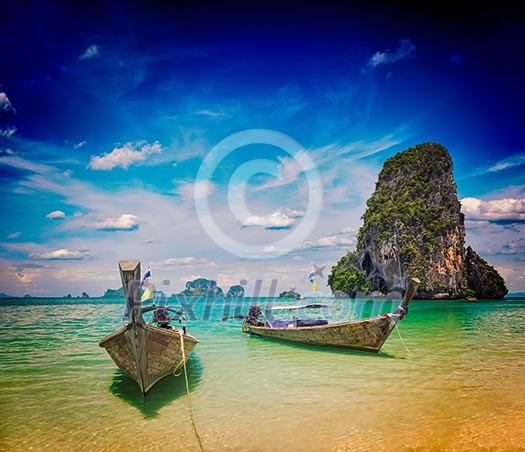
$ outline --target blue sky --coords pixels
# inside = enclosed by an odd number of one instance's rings
[[[40,296],[88,293],[99,296],[106,288],[120,286],[116,263],[122,258],[137,258],[152,266],[155,278],[170,280],[169,293],[181,291],[186,280],[199,276],[217,279],[224,288],[245,279],[249,293],[257,279],[263,279],[263,294],[268,292],[272,279],[278,279],[278,291],[294,287],[308,294],[307,274],[314,264],[331,266],[353,245],[364,209],[385,158],[422,141],[443,143],[452,155],[458,191],[466,215],[467,241],[504,275],[511,292],[525,290],[523,271],[525,206],[525,140],[521,134],[525,117],[523,80],[525,47],[523,14],[517,10],[425,11],[377,4],[357,9],[328,3],[322,7],[276,6],[168,6],[130,7],[120,2],[93,3],[78,11],[60,2],[42,2],[5,5],[2,39],[0,83],[0,178],[4,219],[0,227],[0,292]],[[234,133],[260,128],[284,134],[299,143],[309,159],[306,169],[298,166],[296,157],[267,142],[268,132],[258,132],[259,142],[245,143],[221,161],[211,179],[194,185],[204,158],[222,141]],[[208,233],[196,211],[195,201],[205,196],[210,204],[213,221],[224,233],[243,244],[259,246],[266,259],[252,259],[223,248]],[[274,245],[301,227],[314,193],[322,199],[317,221],[295,246],[281,249]],[[232,175],[245,176],[234,199],[227,197]],[[322,186],[313,193],[308,174],[319,175]],[[249,173],[258,167],[271,169],[275,174]]]

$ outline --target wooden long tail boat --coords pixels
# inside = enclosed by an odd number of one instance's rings
[[[162,378],[177,371],[186,362],[198,342],[196,338],[186,333],[185,328],[179,329],[170,325],[170,312],[182,316],[182,312],[165,306],[159,307],[151,306],[143,307],[140,298],[140,262],[136,260],[125,260],[118,263],[126,299],[125,325],[102,339],[99,345],[105,349],[119,368],[138,383],[144,396]],[[146,323],[142,312],[153,311],[153,320],[151,324]]]
[[[347,348],[374,352],[378,352],[381,348],[398,322],[404,318],[408,311],[408,306],[415,293],[420,282],[416,278],[407,279],[407,285],[402,304],[392,313],[360,320],[340,322],[329,324],[327,320],[306,320],[270,321],[265,317],[261,308],[257,306],[252,306],[243,324],[243,331],[258,336],[312,345]],[[321,305],[306,305],[302,308],[317,307]]]

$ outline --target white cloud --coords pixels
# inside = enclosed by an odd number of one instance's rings
[[[170,144],[168,150],[165,155],[175,161],[180,163],[180,162],[192,159],[203,159],[210,150],[212,146],[207,141],[205,137],[204,131],[195,129],[187,130],[179,130],[179,136],[174,138]]]
[[[63,219],[66,217],[65,213],[59,210],[58,210],[51,212],[45,216],[49,219]]]
[[[13,126],[9,126],[0,130],[0,137],[2,137],[6,139],[10,139],[16,133],[17,129],[17,128]]]
[[[477,169],[472,173],[463,177],[470,177],[482,175],[484,174],[495,173],[523,165],[525,164],[525,154],[518,154],[499,161],[492,165],[488,167],[482,167]]]
[[[280,251],[278,248],[273,245],[268,245],[270,246],[265,246],[263,250],[263,253],[269,254],[273,254],[281,252]]]
[[[388,149],[405,140],[398,138],[391,134],[370,142],[362,141],[357,141],[345,144],[336,143],[332,143],[309,151],[315,158],[319,165],[323,165],[330,164],[331,167],[335,161],[345,158],[345,163],[347,164],[352,161],[368,157]]]
[[[369,59],[366,66],[363,71],[371,70],[379,66],[394,63],[398,61],[412,57],[416,51],[416,47],[410,39],[402,39],[398,44],[397,48],[393,51],[389,49],[383,52],[379,51],[375,52]]]
[[[141,218],[131,214],[123,214],[117,217],[108,217],[102,214],[89,214],[80,216],[76,223],[88,229],[107,231],[132,231],[138,229],[142,222]]]
[[[201,181],[199,182],[194,183],[196,184],[192,184],[193,188],[193,194],[195,198],[195,199],[199,199],[207,197],[214,193],[216,189],[216,187],[213,183],[205,181]]]
[[[339,235],[332,235],[328,236],[322,237],[314,241],[307,241],[302,244],[301,248],[305,249],[316,248],[332,248],[336,247],[353,245],[356,243],[355,238],[342,237]]]
[[[262,228],[270,230],[285,229],[290,229],[292,226],[296,217],[290,216],[283,212],[278,211],[270,215],[264,216],[253,215],[248,217],[241,223],[242,227],[247,228]]]
[[[94,58],[99,56],[100,54],[98,45],[92,44],[79,56],[79,60],[86,60]]]
[[[470,219],[496,221],[525,221],[525,198],[520,199],[508,198],[485,201],[477,198],[468,197],[461,200],[462,210],[466,217]]]
[[[206,109],[200,109],[202,110],[198,110],[194,113],[197,115],[210,117],[215,119],[219,119],[223,117],[224,117],[224,113],[210,110]]]
[[[19,237],[20,237],[21,233],[22,232],[18,231],[16,232],[11,233],[6,237],[9,239],[15,239]]]
[[[291,209],[285,209],[284,213],[290,218],[295,219],[301,218],[305,216],[306,212],[304,211],[297,210]]]
[[[43,253],[32,253],[28,256],[33,259],[50,260],[78,260],[87,259],[91,258],[91,257],[87,250],[79,250],[73,251],[66,249],[60,249],[52,251]]]
[[[9,99],[6,94],[7,93],[1,92],[0,93],[0,114],[3,113],[7,113],[14,112],[14,109]]]
[[[64,230],[86,229],[110,232],[117,231],[135,231],[143,224],[143,220],[139,217],[132,214],[124,214],[117,216],[111,216],[101,213],[91,212],[87,214],[76,212],[63,226]]]
[[[522,261],[517,263],[503,263],[495,265],[496,269],[504,279],[507,287],[510,293],[515,292],[523,292],[525,285],[525,272],[523,272],[523,265]]]
[[[82,148],[87,142],[88,141],[81,141],[73,145],[74,150]]]
[[[129,142],[122,147],[113,149],[109,154],[105,154],[101,156],[92,156],[90,161],[88,167],[94,170],[110,170],[117,167],[126,169],[131,165],[146,161],[146,159],[152,155],[162,153],[162,148],[159,142],[155,141],[152,145],[142,142],[133,143]]]
[[[486,172],[498,172],[510,168],[518,166],[525,164],[525,155],[517,155],[500,161],[495,164],[487,169]]]
[[[492,226],[497,226],[486,220],[472,220],[466,219],[464,223],[466,228],[469,230],[475,230],[484,229],[488,228]]]
[[[279,173],[278,177],[273,179],[266,183],[255,188],[255,192],[270,188],[283,186],[295,182],[304,171],[308,171],[314,168],[315,164],[311,159],[307,159],[308,155],[305,151],[300,151],[295,156],[295,158],[287,157],[278,157],[279,163],[278,169]],[[303,161],[303,167],[298,163]]]
[[[180,185],[175,188],[174,192],[180,196],[186,203],[194,203],[195,199],[200,199],[211,196],[217,189],[216,185],[212,183],[207,181],[191,182],[182,182],[176,179],[172,181],[175,183],[180,183]]]
[[[0,164],[37,173],[42,174],[47,173],[55,169],[47,165],[42,164],[34,163],[25,159],[12,155],[11,151],[10,155],[0,156]]]
[[[78,283],[89,284],[94,281],[103,282],[113,282],[115,278],[114,274],[109,274],[96,270],[98,269],[91,270],[85,268],[85,263],[81,263],[82,267],[73,268],[70,261],[65,268],[59,269],[53,271],[52,277],[62,281],[74,283],[79,293],[85,287],[78,287]],[[93,295],[92,291],[88,292]]]
[[[339,229],[338,233],[341,234],[355,234],[357,233],[357,229],[351,226],[347,226],[340,229]]]
[[[189,281],[193,281],[196,279],[202,278],[211,279],[211,278],[205,276],[199,273],[195,274],[192,274],[188,276],[184,276],[179,278],[179,282],[182,283],[182,287],[185,287],[185,284]]]
[[[197,265],[202,265],[215,266],[215,263],[205,258],[198,258],[191,256],[184,257],[175,258],[170,258],[160,261],[152,262],[152,266],[160,267],[162,268],[182,266]]]
[[[231,286],[235,285],[239,285],[241,280],[246,280],[245,276],[226,274],[221,273],[217,274],[215,279],[219,287],[223,289],[225,295]]]

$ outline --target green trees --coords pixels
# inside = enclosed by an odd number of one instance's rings
[[[328,277],[328,284],[331,288],[332,292],[342,292],[351,296],[355,295],[358,292],[367,292],[369,289],[365,273],[358,268],[358,259],[357,252],[353,251],[342,257],[334,267]]]
[[[494,267],[490,265],[469,246],[466,252],[466,262],[468,289],[463,293],[467,297],[467,290],[471,290],[475,292],[477,297],[483,299],[502,299],[508,292],[507,288],[503,279]]]
[[[476,291],[472,289],[468,288],[464,290],[463,295],[465,298],[470,297],[475,297],[476,295]]]
[[[369,254],[373,262],[385,263],[389,259],[400,260],[402,267],[402,274],[418,277],[423,282],[419,290],[429,296],[435,293],[449,290],[457,296],[461,293],[465,284],[463,279],[459,281],[455,274],[462,265],[464,232],[463,220],[452,174],[452,162],[447,150],[441,145],[434,143],[423,143],[406,150],[386,160],[378,178],[375,191],[367,202],[367,209],[363,217],[363,224],[358,233],[357,250],[364,255]],[[388,284],[383,284],[377,278],[370,281],[372,290],[388,291]]]
[[[467,288],[475,290],[478,298],[502,298],[506,293],[506,288],[503,280],[497,271],[471,250],[465,251],[465,227],[452,170],[452,160],[446,148],[436,143],[422,143],[399,153],[386,160],[379,174],[374,193],[367,201],[367,208],[363,216],[363,225],[358,231],[356,249],[359,253],[360,263],[355,252],[347,254],[333,268],[329,280],[332,291],[350,294],[360,291],[379,291],[385,294],[399,286],[399,281],[405,276],[417,277],[421,281],[416,298],[431,298],[446,293],[452,298],[461,298]]]
[[[292,298],[299,299],[301,298],[301,294],[298,293],[293,290],[287,290],[289,291],[284,291],[279,294],[279,298]]]

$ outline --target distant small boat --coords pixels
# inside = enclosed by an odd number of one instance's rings
[[[361,320],[341,322],[330,324],[325,319],[315,320],[306,319],[282,320],[268,320],[260,306],[251,306],[248,313],[244,318],[243,331],[258,336],[312,345],[347,348],[375,352],[379,351],[398,322],[404,318],[408,311],[408,306],[414,295],[420,282],[416,278],[407,279],[407,288],[401,305],[392,313]],[[284,306],[270,308],[270,310],[285,310],[317,308],[325,306],[318,304],[295,306],[288,307]]]
[[[138,383],[144,396],[160,379],[177,371],[187,360],[198,342],[196,338],[186,333],[185,328],[179,329],[170,325],[170,321],[182,318],[183,313],[167,306],[151,306],[143,307],[140,300],[140,262],[136,260],[125,260],[118,263],[126,299],[126,311],[124,317],[127,324],[101,340],[99,345],[105,349],[119,368]],[[143,312],[153,311],[153,320],[151,324],[146,323],[143,317]]]

